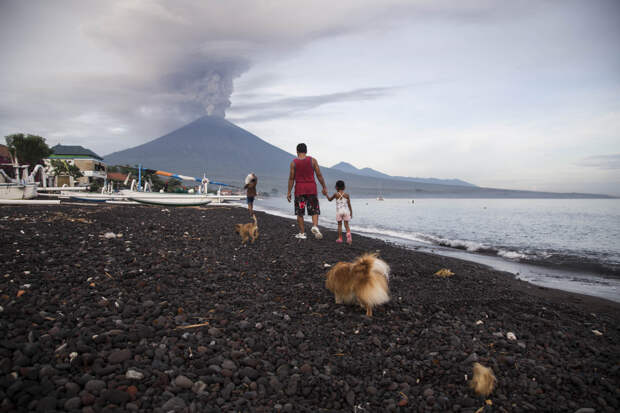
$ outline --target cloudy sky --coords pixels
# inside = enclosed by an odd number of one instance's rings
[[[299,140],[308,143],[310,153],[327,166],[343,161],[397,175],[462,179],[482,186],[553,191],[570,191],[620,194],[620,1],[615,0],[457,1],[427,0],[203,1],[124,0],[120,1],[32,1],[0,0],[0,136],[20,132],[43,135],[51,146],[57,143],[83,145],[102,155],[150,141],[207,113],[225,118],[291,153]]]

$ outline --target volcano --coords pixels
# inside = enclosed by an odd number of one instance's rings
[[[242,182],[248,172],[255,172],[263,182],[287,180],[289,163],[295,156],[263,140],[249,132],[220,117],[204,116],[195,121],[161,137],[141,145],[107,155],[104,160],[111,165],[134,165],[141,164],[146,168],[163,170],[202,178],[205,173],[211,180]]]

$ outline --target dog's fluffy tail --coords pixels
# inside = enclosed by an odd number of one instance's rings
[[[254,223],[255,226],[257,226],[257,219],[255,214],[252,215],[252,216]]]
[[[357,259],[354,265],[354,270],[359,272],[365,275],[358,286],[358,290],[356,294],[361,302],[366,304],[372,307],[386,303],[390,300],[388,287],[389,271],[389,266],[383,261],[378,258],[376,254],[365,254]]]

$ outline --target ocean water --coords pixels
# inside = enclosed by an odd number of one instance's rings
[[[379,238],[411,248],[479,262],[514,274],[520,278],[538,285],[597,296],[620,302],[620,199],[415,199],[387,199],[380,201],[373,199],[355,199],[352,194],[353,219],[351,223],[352,232]],[[293,218],[293,206],[284,198],[257,199],[255,208],[269,213]],[[320,225],[335,229],[335,204],[320,196],[321,215]]]

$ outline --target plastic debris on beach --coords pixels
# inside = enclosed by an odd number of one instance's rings
[[[516,339],[516,337],[514,333],[510,332],[509,331],[506,335],[507,339],[513,341],[517,340]]]
[[[433,275],[444,278],[453,276],[455,274],[449,269],[444,268],[439,270]]]
[[[593,331],[592,329],[592,333],[593,333],[597,336],[601,336],[604,334],[598,330],[594,329]]]
[[[332,266],[331,265],[327,263],[324,263],[324,268],[328,268]]]
[[[483,321],[481,320],[479,320],[474,324],[478,325],[482,325],[483,323]]]
[[[106,232],[103,236],[104,238],[109,239],[114,239],[116,238],[116,234],[113,232]]]

